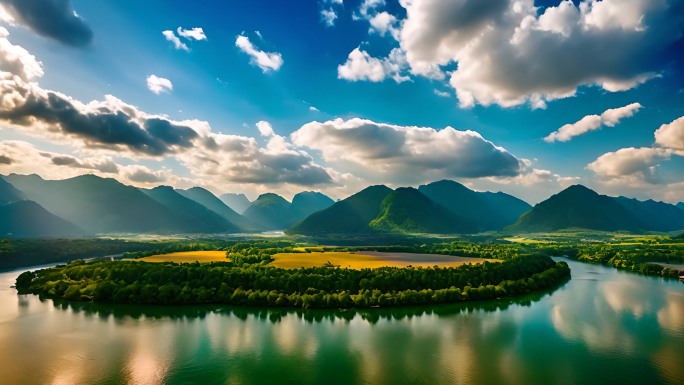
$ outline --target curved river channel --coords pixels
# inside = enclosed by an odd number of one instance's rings
[[[641,276],[601,266],[567,261],[572,269],[572,280],[554,291],[510,301],[486,302],[430,307],[338,311],[324,310],[309,311],[254,309],[214,306],[173,307],[119,306],[44,300],[32,295],[18,295],[10,286],[21,271],[0,273],[0,384],[285,384],[584,384],[684,384],[684,283]]]

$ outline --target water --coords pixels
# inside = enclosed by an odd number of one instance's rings
[[[573,279],[555,291],[512,301],[488,302],[443,306],[360,311],[304,311],[231,308],[216,306],[172,307],[114,306],[46,300],[41,302],[37,296],[19,296],[10,286],[19,272],[0,273],[0,384],[270,384],[472,384],[594,384],[617,383],[650,384],[684,384],[684,284],[674,280],[664,280],[620,272],[605,267],[570,262]]]

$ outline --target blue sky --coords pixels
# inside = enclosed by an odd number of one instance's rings
[[[37,173],[46,178],[65,178],[89,172],[146,188],[164,183],[178,187],[204,186],[216,193],[244,192],[251,198],[269,190],[289,197],[302,190],[318,190],[340,199],[371,184],[417,185],[445,178],[457,180],[474,189],[508,192],[534,203],[572,184],[582,183],[602,193],[675,202],[684,201],[684,123],[684,107],[684,2],[680,0],[520,1],[343,0],[295,1],[170,1],[0,0],[0,173]]]

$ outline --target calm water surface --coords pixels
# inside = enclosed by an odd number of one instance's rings
[[[512,301],[387,310],[349,311],[274,311],[213,306],[175,307],[110,306],[42,300],[33,295],[21,296],[9,287],[20,272],[0,273],[0,384],[284,384],[405,384],[595,384],[618,383],[649,384],[684,384],[684,284],[674,280],[664,280],[619,272],[605,267],[568,261],[572,270],[572,280],[555,291]]]

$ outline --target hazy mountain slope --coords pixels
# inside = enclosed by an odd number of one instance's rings
[[[276,194],[271,193],[267,193],[259,196],[244,213],[243,216],[268,230],[280,230],[285,229],[293,225],[297,220],[295,216],[290,209],[290,203],[282,197]]]
[[[24,194],[16,188],[10,183],[6,181],[3,177],[0,177],[0,205],[3,205],[25,199]]]
[[[525,212],[531,209],[530,205],[520,199],[504,193],[478,192],[471,190],[457,182],[449,180],[443,180],[420,186],[418,190],[433,201],[445,207],[458,216],[471,220],[479,224],[483,230],[498,230],[513,223]]]
[[[335,203],[331,198],[319,192],[307,191],[298,193],[294,196],[290,207],[291,211],[298,221],[303,219],[317,211],[319,211],[331,206]]]
[[[0,206],[0,237],[29,237],[34,238],[79,235],[83,235],[84,231],[71,223],[52,214],[35,202],[27,200],[22,200]]]
[[[384,232],[407,233],[437,233],[441,234],[460,233],[473,233],[478,231],[479,227],[475,222],[459,217],[435,202],[414,188],[398,188],[385,197],[381,204],[381,212],[368,226],[373,229]]]
[[[676,204],[676,207],[682,210],[684,210],[684,202],[680,202]]]
[[[144,193],[169,209],[177,217],[176,228],[181,228],[184,232],[199,233],[207,233],[240,232],[239,228],[218,214],[205,207],[199,203],[191,199],[184,197],[169,186],[161,186],[151,189],[141,189]]]
[[[657,202],[652,200],[640,201],[636,199],[623,197],[616,197],[615,200],[629,211],[639,222],[641,229],[652,231],[663,231],[663,232],[675,230],[684,229],[684,210],[680,210],[676,206],[662,202]]]
[[[240,214],[244,214],[244,211],[252,204],[244,194],[231,193],[227,193],[219,196],[220,199],[228,206],[235,211]]]
[[[12,174],[4,178],[24,193],[27,198],[35,201],[50,212],[92,233],[172,232],[181,232],[186,226],[164,206],[134,187],[124,185],[113,179],[88,175],[62,180],[44,180],[36,175],[20,175]]]
[[[219,215],[242,230],[245,231],[254,231],[259,229],[258,225],[239,214],[217,197],[206,189],[199,187],[195,187],[185,190],[175,190],[180,194],[200,204]]]
[[[538,204],[529,211],[522,215],[516,223],[506,228],[505,231],[520,232],[541,232],[554,231],[567,228],[581,228],[608,231],[622,230],[635,231],[641,230],[639,220],[630,212],[613,198],[599,194],[581,185],[573,185]]]
[[[381,204],[384,198],[394,190],[382,185],[366,187],[367,188],[341,201],[335,203],[330,207],[314,213],[292,227],[286,231],[289,234],[301,234],[305,235],[322,234],[350,234],[366,233],[374,231],[369,227],[369,223],[378,216],[381,210]]]

